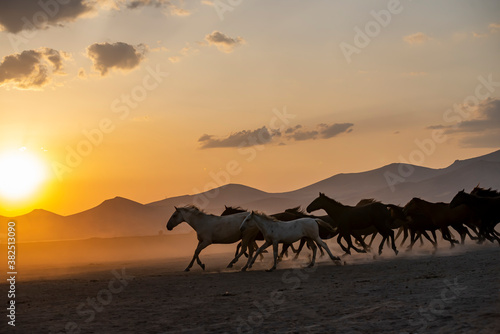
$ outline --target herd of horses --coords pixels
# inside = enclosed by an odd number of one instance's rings
[[[440,231],[444,240],[448,241],[452,247],[459,242],[463,244],[467,236],[479,243],[487,241],[500,243],[500,233],[494,229],[500,220],[500,191],[476,187],[469,193],[459,191],[450,203],[432,203],[415,197],[403,207],[397,205],[381,203],[373,199],[363,199],[355,206],[345,205],[321,193],[306,208],[307,213],[296,207],[269,216],[255,211],[249,212],[240,208],[226,207],[223,213],[219,216],[206,213],[194,206],[176,207],[166,226],[169,231],[181,223],[186,222],[196,231],[199,242],[192,259],[185,271],[189,271],[195,260],[204,271],[205,267],[199,257],[200,252],[210,244],[227,244],[239,242],[234,259],[228,264],[228,268],[232,267],[243,254],[249,258],[241,270],[244,271],[252,267],[254,262],[269,246],[273,246],[274,265],[269,271],[276,269],[277,264],[292,246],[296,259],[305,244],[312,250],[311,261],[308,266],[314,266],[318,247],[323,255],[325,250],[335,263],[341,259],[333,255],[324,240],[336,237],[338,243],[346,255],[351,254],[351,249],[362,254],[369,251],[376,235],[380,234],[382,238],[377,253],[381,254],[385,243],[392,248],[397,256],[398,252],[395,241],[402,233],[404,236],[400,246],[410,237],[409,251],[417,240],[425,238],[437,249],[436,231]],[[309,213],[323,209],[328,215],[314,216]],[[455,240],[450,228],[460,234],[460,241]],[[283,244],[282,252],[278,254],[279,243]],[[256,242],[261,240],[265,241],[259,248]],[[292,244],[301,241],[297,250]],[[371,236],[371,241],[367,245],[365,238]],[[353,244],[351,236],[355,239],[358,247]],[[394,230],[398,230],[396,237]],[[341,240],[346,242],[346,247]]]

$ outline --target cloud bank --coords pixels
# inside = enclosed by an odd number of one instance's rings
[[[264,126],[254,130],[245,130],[232,133],[224,137],[217,137],[213,135],[205,134],[198,139],[202,149],[213,148],[231,147],[236,148],[257,145],[272,144],[278,141],[274,139],[280,138],[278,145],[286,145],[286,142],[295,141],[301,141],[321,139],[327,139],[335,137],[343,133],[350,133],[354,124],[350,123],[340,123],[326,124],[322,123],[317,125],[315,129],[309,129],[301,125],[290,127],[281,131],[277,129],[269,129]]]

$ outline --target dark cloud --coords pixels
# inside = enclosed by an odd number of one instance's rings
[[[350,123],[335,123],[330,125],[322,123],[317,126],[315,130],[311,130],[305,129],[300,125],[293,127],[287,128],[284,133],[291,139],[298,141],[308,140],[321,138],[326,139],[334,137],[342,133],[347,133],[351,132],[354,124]]]
[[[306,131],[298,130],[300,131],[296,131],[289,135],[289,138],[291,138],[297,141],[301,141],[313,139],[316,139],[319,133],[318,131]]]
[[[275,134],[275,132],[271,130],[271,131],[264,126],[264,127],[254,130],[245,130],[230,134],[229,136],[222,138],[215,138],[214,136],[205,134],[197,140],[202,143],[201,149],[211,148],[234,147],[246,147],[256,145],[262,145],[270,142]]]
[[[167,9],[171,15],[182,16],[190,15],[189,11],[184,9],[173,3],[173,1],[165,0],[133,0],[131,1],[125,1],[125,6],[129,9],[135,9],[148,6],[150,7],[161,8]]]
[[[227,53],[231,53],[234,49],[236,47],[240,45],[245,43],[245,40],[241,37],[232,38],[218,31],[213,31],[212,33],[205,36],[205,40],[207,41],[209,45],[214,45],[221,51]]]
[[[0,63],[0,85],[10,84],[19,89],[37,89],[42,87],[49,83],[52,74],[62,74],[63,64],[65,59],[69,58],[69,55],[63,52],[48,48],[43,48],[36,50],[28,50],[4,57]]]
[[[107,43],[94,43],[87,48],[87,55],[93,62],[94,67],[103,77],[108,73],[110,69],[131,70],[137,67],[144,57],[146,46],[142,45],[135,46],[121,42],[117,42],[112,44],[105,42]]]
[[[337,123],[329,125],[325,124],[321,124],[319,125],[320,133],[320,137],[326,139],[334,137],[342,133],[348,133],[352,131],[352,128],[354,124],[350,123]]]
[[[55,26],[74,21],[80,17],[92,11],[97,3],[84,0],[77,0],[65,1],[63,5],[56,1],[17,0],[0,0],[0,26],[6,31],[13,33],[17,33],[23,30],[33,30],[44,29],[50,26]]]

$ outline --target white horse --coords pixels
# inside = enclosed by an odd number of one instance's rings
[[[185,221],[196,231],[198,240],[198,245],[195,251],[192,259],[185,271],[189,271],[196,259],[199,266],[205,271],[205,266],[199,258],[200,252],[209,245],[214,243],[225,244],[235,243],[241,239],[241,234],[240,227],[243,221],[249,214],[248,212],[241,213],[225,216],[217,216],[205,213],[193,205],[180,208],[175,207],[175,211],[170,218],[166,226],[168,230],[172,230],[176,226]]]
[[[244,272],[247,268],[251,268],[257,256],[265,249],[273,244],[274,262],[273,267],[266,271],[272,271],[276,269],[278,253],[278,243],[293,243],[303,238],[306,239],[309,246],[313,251],[313,257],[308,267],[314,267],[317,247],[315,242],[326,250],[330,257],[334,261],[339,261],[340,258],[333,256],[327,245],[319,236],[319,230],[318,223],[334,232],[334,230],[331,226],[320,219],[308,218],[302,218],[290,221],[278,221],[264,214],[253,212],[245,218],[241,225],[240,230],[244,233],[246,229],[257,226],[264,236],[265,243],[259,248],[254,256],[249,258],[247,263],[242,269]]]

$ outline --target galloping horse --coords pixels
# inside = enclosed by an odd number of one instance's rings
[[[351,238],[352,231],[365,229],[374,226],[378,233],[380,233],[383,237],[382,241],[379,247],[379,255],[382,251],[383,245],[387,238],[391,238],[392,248],[397,255],[398,253],[394,240],[394,233],[390,227],[391,219],[391,214],[387,206],[381,203],[373,203],[358,207],[346,206],[328,197],[324,193],[319,193],[319,195],[307,208],[307,213],[321,209],[325,210],[330,217],[338,224],[339,235],[337,240],[344,251],[349,255],[351,247],[359,252],[363,252],[353,246]],[[348,242],[348,248],[345,248],[340,241],[342,237]]]
[[[416,240],[415,233],[420,233],[430,240],[436,250],[437,246],[437,239],[434,231],[438,229],[442,232],[443,239],[449,241],[452,247],[459,242],[452,238],[448,226],[450,226],[460,234],[462,245],[467,234],[474,239],[464,224],[468,226],[475,221],[475,215],[467,206],[460,206],[452,209],[447,203],[434,203],[428,202],[419,198],[413,198],[405,207],[405,212],[411,219],[409,226],[412,236],[411,243],[408,249],[411,249]],[[431,231],[435,241],[432,241],[424,231]]]
[[[500,196],[492,197],[482,197],[467,193],[463,190],[456,194],[449,206],[453,208],[463,204],[467,206],[473,210],[481,220],[480,233],[491,241],[496,240],[500,243],[500,239],[497,232],[495,230],[496,225],[500,222]]]
[[[244,272],[247,268],[251,268],[257,256],[265,249],[273,244],[274,265],[268,271],[276,270],[278,253],[278,243],[293,243],[305,237],[308,244],[313,251],[312,259],[308,267],[312,267],[315,263],[316,253],[317,248],[315,243],[322,246],[327,252],[332,260],[335,261],[341,260],[337,257],[333,256],[327,245],[319,236],[319,230],[318,225],[323,225],[328,228],[330,226],[319,219],[307,218],[301,218],[290,221],[279,221],[269,216],[252,211],[250,215],[246,217],[241,226],[242,234],[248,228],[257,227],[264,235],[265,242],[257,251],[253,258],[249,258],[248,262],[242,269]]]
[[[199,258],[200,252],[210,244],[228,244],[238,242],[241,238],[240,225],[249,214],[248,212],[236,214],[224,217],[207,214],[202,211],[195,206],[187,206],[180,208],[175,207],[175,211],[170,218],[166,226],[168,230],[172,230],[176,226],[185,221],[196,231],[199,242],[192,259],[185,271],[189,271],[196,259],[199,266],[205,271],[205,266]]]

